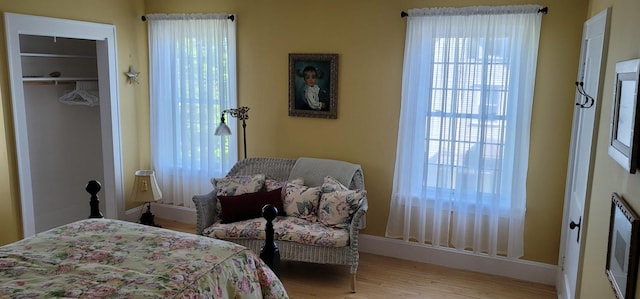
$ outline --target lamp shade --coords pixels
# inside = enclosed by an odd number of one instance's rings
[[[135,178],[132,195],[132,201],[139,202],[154,202],[159,200],[162,198],[162,194],[158,186],[154,170],[137,170],[135,173]]]
[[[223,122],[221,122],[219,126],[216,128],[215,135],[218,136],[226,136],[231,135],[231,131],[229,127]]]
[[[244,155],[245,159],[247,158],[246,139],[246,121],[249,117],[248,112],[250,108],[245,106],[233,109],[229,109],[222,111],[220,121],[221,119],[219,126],[216,128],[215,133],[216,136],[226,136],[231,135],[231,131],[229,127],[225,124],[225,114],[227,113],[236,118],[242,121],[243,135]]]

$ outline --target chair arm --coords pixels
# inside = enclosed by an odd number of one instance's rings
[[[368,209],[368,201],[366,196],[364,197],[363,197],[359,204],[357,209],[352,218],[351,225],[355,228],[359,229],[363,229],[366,227],[365,216],[366,213]]]
[[[349,228],[350,240],[350,246],[357,248],[359,230],[366,227],[365,219],[365,215],[368,209],[368,202],[366,196],[362,198],[357,209],[352,218]]]
[[[216,196],[215,189],[209,193],[202,195],[194,195],[192,199],[195,205],[197,222],[196,225],[196,234],[202,235],[204,229],[212,225],[216,220]]]

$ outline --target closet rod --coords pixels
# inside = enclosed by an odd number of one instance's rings
[[[48,85],[69,84],[74,84],[79,81],[98,81],[98,77],[25,77],[22,78],[23,84],[28,85]]]
[[[233,14],[229,14],[227,18],[231,20],[232,21],[236,20],[235,19],[235,16]],[[146,16],[142,15],[144,16],[141,16],[141,19],[143,22],[147,20]]]
[[[77,82],[73,80],[67,81],[69,80],[50,80],[48,81],[23,81],[23,84],[26,85],[61,85],[74,84]]]
[[[547,13],[548,15],[548,6],[547,8],[546,6],[538,10],[538,13],[541,13],[546,15]],[[401,11],[401,18],[407,17],[408,15],[408,13],[404,11]]]

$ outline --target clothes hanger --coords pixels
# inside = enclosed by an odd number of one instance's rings
[[[66,93],[58,99],[59,102],[70,105],[83,105],[93,107],[99,105],[99,97],[93,94],[87,90],[80,88],[80,82],[76,82],[76,88],[70,92]]]

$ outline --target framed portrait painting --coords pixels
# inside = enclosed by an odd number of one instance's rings
[[[638,232],[640,221],[635,213],[618,193],[613,193],[611,205],[610,222],[607,257],[605,271],[608,279],[617,298],[624,299],[635,298],[636,283],[638,266]]]
[[[289,116],[309,117],[337,119],[337,93],[338,71],[338,54],[289,54]]]

